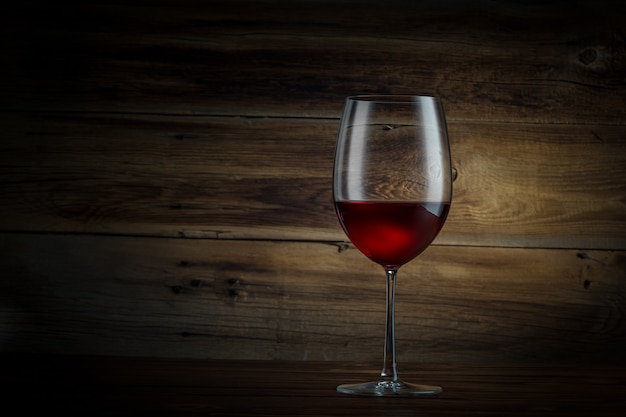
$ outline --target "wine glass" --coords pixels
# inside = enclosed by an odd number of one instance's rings
[[[408,383],[399,379],[396,363],[394,309],[396,278],[399,268],[425,250],[438,234],[444,223],[450,207],[452,194],[452,171],[446,123],[441,100],[428,96],[368,95],[348,97],[345,101],[337,139],[333,177],[333,194],[336,213],[343,229],[352,242],[364,255],[384,268],[386,275],[386,334],[384,346],[384,365],[378,381],[339,385],[336,390],[343,393],[375,396],[392,395],[424,395],[441,393],[442,387]]]

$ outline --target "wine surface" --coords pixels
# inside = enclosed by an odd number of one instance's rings
[[[406,202],[354,202],[334,202],[338,218],[346,234],[355,246],[370,259],[386,268],[398,268],[411,260],[427,248],[437,235],[444,224],[450,206],[450,202],[430,202],[426,203]]]

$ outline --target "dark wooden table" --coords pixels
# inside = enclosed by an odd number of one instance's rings
[[[4,416],[38,415],[62,411],[62,415],[205,416],[581,416],[626,416],[626,366],[594,365],[566,366],[469,366],[435,365],[427,366],[403,365],[405,379],[441,384],[445,391],[438,396],[423,398],[376,398],[351,396],[337,393],[335,387],[339,383],[370,380],[379,370],[371,364],[324,362],[246,361],[54,356],[8,355],[0,355],[5,411]]]

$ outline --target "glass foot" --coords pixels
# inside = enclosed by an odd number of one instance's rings
[[[420,396],[437,394],[442,392],[442,388],[438,386],[415,384],[407,383],[398,379],[398,381],[377,381],[355,384],[344,384],[337,387],[337,391],[342,393],[367,396]]]

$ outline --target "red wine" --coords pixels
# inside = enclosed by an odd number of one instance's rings
[[[335,207],[340,222],[345,232],[354,245],[370,259],[386,268],[397,268],[411,260],[427,248],[437,235],[444,223],[450,207],[450,202],[407,203],[403,202],[336,202]]]

